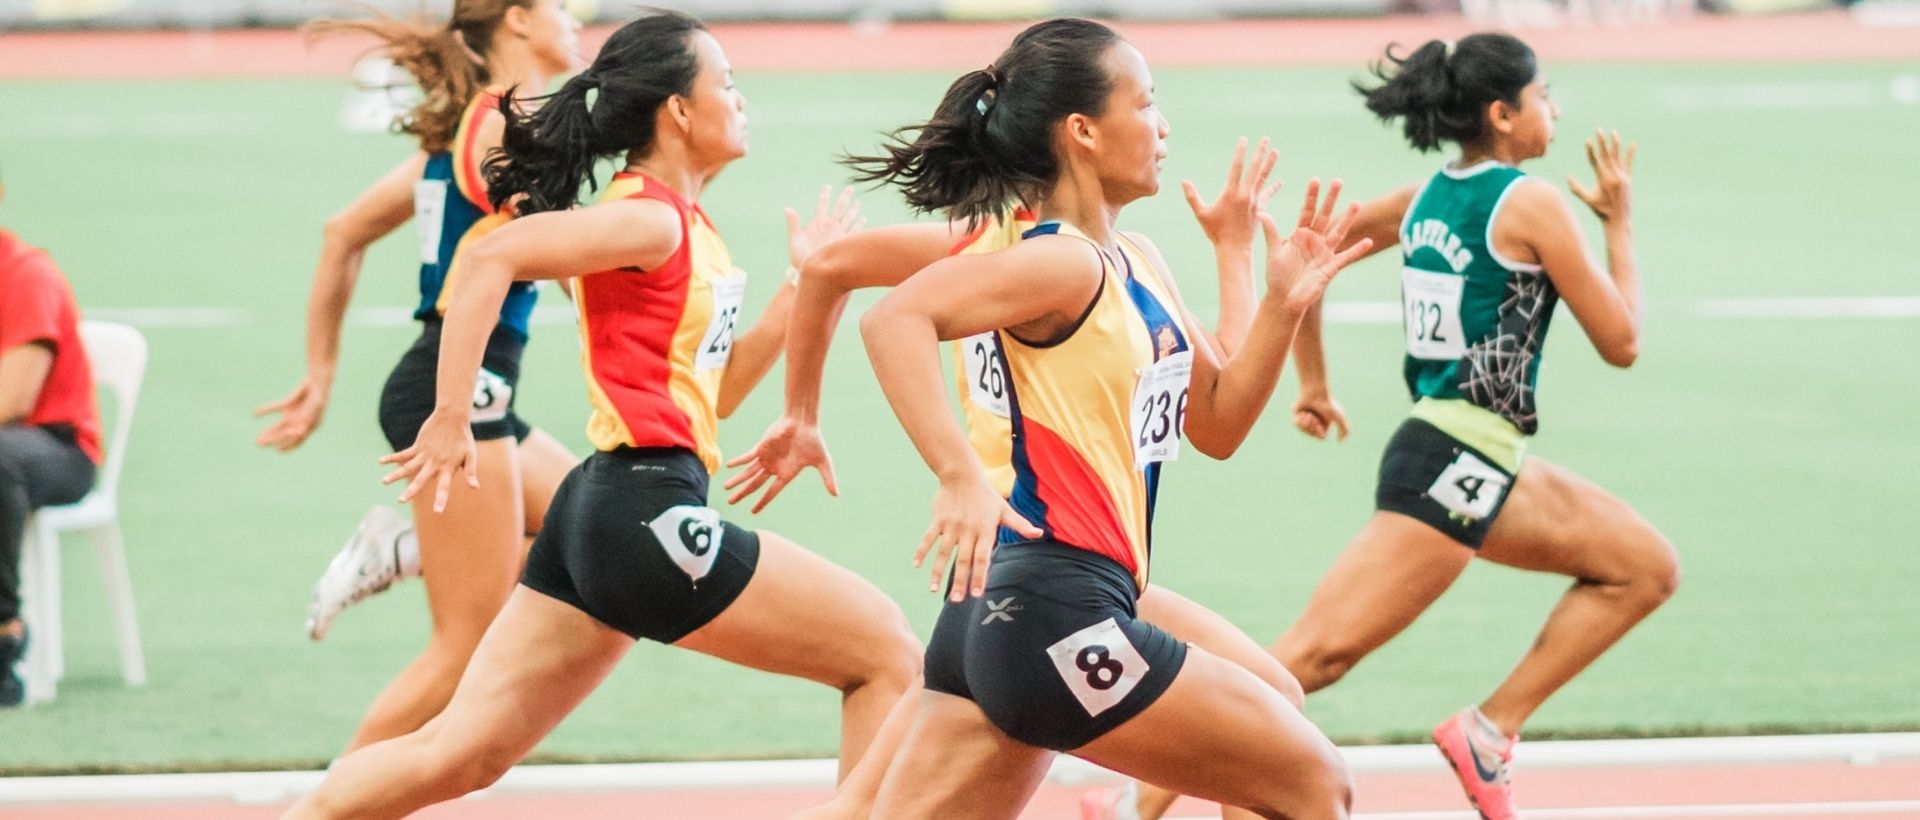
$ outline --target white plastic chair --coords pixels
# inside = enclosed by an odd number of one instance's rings
[[[146,683],[146,669],[117,513],[117,491],[129,439],[129,433],[148,358],[147,342],[139,331],[128,325],[84,320],[80,330],[97,388],[109,391],[115,399],[116,415],[104,463],[97,475],[94,489],[78,503],[40,508],[28,521],[22,560],[23,614],[31,632],[25,664],[28,703],[51,702],[65,673],[62,616],[60,535],[69,532],[85,532],[96,547],[116,627],[123,680],[131,687]]]

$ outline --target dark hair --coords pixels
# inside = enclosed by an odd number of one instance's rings
[[[1050,141],[1053,125],[1073,113],[1096,115],[1104,111],[1113,84],[1102,59],[1120,37],[1101,23],[1078,19],[1055,19],[1033,25],[1021,33],[988,68],[965,73],[950,86],[929,121],[893,131],[879,156],[847,156],[842,162],[856,171],[855,181],[894,184],[902,189],[908,205],[921,212],[947,211],[952,218],[978,219],[996,213],[1015,201],[1030,201],[1059,175],[1059,163]]]
[[[533,0],[455,0],[450,19],[442,25],[425,17],[398,18],[370,5],[357,4],[372,16],[358,20],[320,19],[309,22],[303,28],[309,40],[346,33],[369,34],[381,40],[386,56],[413,76],[425,94],[421,102],[394,123],[397,130],[417,137],[423,150],[432,153],[448,150],[468,103],[490,81],[483,57],[491,48],[493,35],[510,7],[531,8]]]
[[[1372,73],[1382,83],[1370,88],[1356,81],[1353,87],[1365,97],[1367,108],[1386,122],[1402,117],[1405,134],[1411,144],[1422,151],[1436,151],[1442,142],[1468,143],[1482,136],[1486,129],[1485,115],[1488,106],[1496,100],[1518,105],[1521,91],[1538,75],[1538,62],[1532,49],[1520,39],[1503,33],[1478,33],[1453,43],[1431,40],[1403,58],[1395,55],[1396,44],[1388,47],[1384,58],[1372,64]]]
[[[517,195],[527,195],[516,207],[520,214],[569,209],[576,203],[582,184],[598,189],[591,172],[598,158],[650,150],[656,138],[656,112],[670,97],[689,93],[700,66],[690,41],[693,32],[707,30],[700,20],[679,12],[651,9],[643,16],[624,25],[609,38],[590,67],[568,81],[531,114],[515,104],[512,89],[503,96],[501,106],[507,120],[501,146],[490,153],[483,166],[490,198],[497,209]]]

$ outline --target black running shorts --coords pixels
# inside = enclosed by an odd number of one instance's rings
[[[1408,418],[1389,441],[1382,458],[1376,491],[1376,508],[1413,517],[1471,549],[1480,548],[1505,502],[1515,476],[1498,466],[1496,461],[1419,418]]]
[[[412,446],[419,430],[434,409],[442,322],[435,318],[423,322],[422,333],[400,359],[388,377],[380,396],[379,423],[394,453]],[[512,437],[522,442],[532,429],[513,410],[525,339],[505,326],[496,326],[490,334],[476,381],[471,426],[476,442]]]
[[[1173,681],[1186,659],[1187,645],[1136,617],[1137,592],[1131,575],[1111,559],[1056,542],[1040,541],[999,546],[991,562],[986,594],[958,604],[945,603],[925,653],[926,688],[973,700],[996,726],[1023,744],[1068,752],[1091,742],[1149,707]]]
[[[755,574],[760,546],[757,532],[723,522],[707,504],[708,474],[696,454],[681,448],[625,448],[591,455],[569,473],[557,491],[542,529],[530,550],[521,584],[561,601],[634,638],[672,643],[710,622],[738,597]]]

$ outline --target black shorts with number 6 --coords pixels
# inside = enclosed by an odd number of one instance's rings
[[[443,322],[437,318],[423,322],[422,332],[392,370],[381,392],[378,420],[390,446],[397,452],[412,446],[420,428],[435,408],[438,359]],[[525,341],[517,332],[498,324],[489,336],[476,382],[470,427],[477,442],[511,437],[522,442],[532,430],[514,411],[514,401]]]
[[[1381,462],[1376,492],[1376,509],[1407,515],[1426,524],[1469,548],[1479,549],[1503,507],[1515,477],[1490,458],[1422,419],[1408,418],[1388,442]]]
[[[986,594],[959,604],[946,603],[925,652],[926,688],[975,701],[994,725],[1018,741],[1037,747],[1067,752],[1085,745],[1143,711],[1164,693],[1185,662],[1187,646],[1153,625],[1135,619],[1137,592],[1131,575],[1112,559],[1056,542],[1037,541],[999,546],[991,562]]]

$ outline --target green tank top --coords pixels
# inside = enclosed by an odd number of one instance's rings
[[[1499,416],[1527,436],[1538,430],[1534,396],[1543,345],[1559,295],[1540,266],[1501,258],[1492,243],[1492,224],[1507,195],[1526,175],[1516,168],[1489,160],[1465,169],[1443,168],[1418,192],[1401,225],[1403,315],[1407,347],[1404,368],[1408,387],[1415,399],[1462,400]]]

